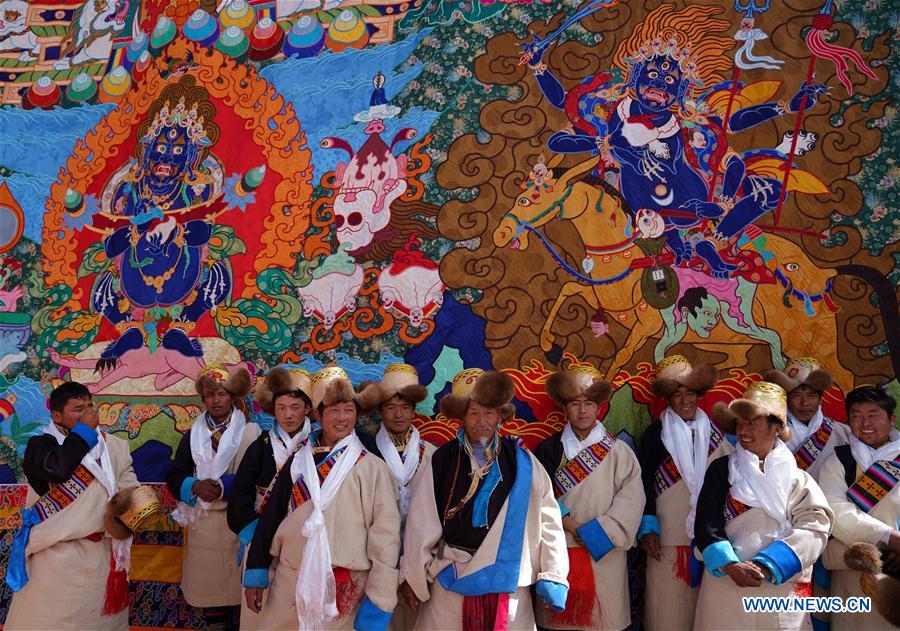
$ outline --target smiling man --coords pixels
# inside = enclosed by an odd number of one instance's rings
[[[784,371],[772,370],[765,374],[765,380],[779,385],[787,392],[788,426],[791,436],[786,445],[795,455],[798,467],[807,471],[816,481],[823,465],[833,453],[837,446],[849,444],[850,427],[824,416],[822,409],[823,394],[832,387],[832,376],[823,369],[817,359],[810,357],[791,359],[786,365]]]
[[[397,601],[400,525],[396,485],[385,462],[365,451],[354,430],[359,411],[369,411],[379,396],[374,384],[357,395],[345,371],[333,365],[318,372],[312,377],[312,402],[321,426],[282,467],[264,507],[250,546],[244,580],[246,605],[260,614],[259,629],[355,629],[379,631],[386,629]]]
[[[497,629],[535,629],[531,586],[543,605],[563,610],[568,590],[568,561],[559,508],[554,498],[551,482],[539,461],[512,438],[499,436],[498,425],[513,415],[514,384],[509,376],[498,372],[481,373],[470,369],[455,376],[451,393],[441,400],[441,410],[448,418],[461,420],[462,427],[455,438],[438,449],[413,490],[404,543],[402,570],[404,600],[413,610],[418,609],[418,629],[464,629],[474,631]]]
[[[672,355],[657,365],[657,378],[651,385],[654,394],[667,402],[658,422],[653,422],[644,434],[639,453],[646,502],[638,536],[641,548],[647,553],[647,589],[645,624],[649,631],[669,629],[691,629],[693,622],[701,570],[693,555],[693,528],[698,498],[708,464],[720,456],[730,453],[732,449],[723,432],[698,405],[702,395],[714,387],[717,381],[717,370],[709,366],[692,367],[689,361],[681,355]]]
[[[641,518],[644,496],[638,460],[630,447],[610,434],[598,418],[600,406],[608,401],[612,393],[610,384],[601,380],[599,371],[588,365],[573,365],[564,371],[552,374],[547,381],[547,393],[556,404],[565,411],[567,422],[563,430],[542,442],[535,454],[551,477],[556,498],[563,516],[562,522],[566,535],[570,567],[568,577],[570,588],[565,611],[556,612],[545,607],[537,609],[537,617],[540,628],[618,631],[630,626],[631,618],[627,566],[627,551],[632,547]]]

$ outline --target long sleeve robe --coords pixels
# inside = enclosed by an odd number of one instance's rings
[[[589,529],[593,526],[596,532],[580,528],[582,540],[590,546],[589,536],[601,547],[592,549],[603,556],[590,558],[594,588],[593,601],[584,608],[592,613],[590,625],[578,625],[582,629],[620,631],[631,623],[627,562],[627,550],[634,546],[636,533],[640,524],[644,495],[638,459],[627,444],[616,440],[601,463],[574,488],[557,497],[562,510],[576,520],[585,524]],[[561,432],[543,441],[535,453],[552,479],[567,462],[561,441]],[[537,608],[538,623],[543,629],[568,629],[572,626],[545,608]],[[565,533],[567,548],[572,549],[584,548],[569,532]],[[570,573],[570,599],[573,599],[573,581]],[[570,562],[570,571],[575,567]]]
[[[236,535],[228,527],[226,511],[236,472],[247,450],[260,434],[259,426],[251,422],[247,422],[236,454],[220,481],[223,487],[223,498],[214,501],[204,515],[192,526],[186,529],[181,587],[186,601],[195,607],[239,606],[242,597],[240,568],[237,564],[239,541]],[[196,498],[191,496],[188,482],[197,475],[191,450],[189,429],[183,436],[177,448],[172,469],[167,477],[166,483],[171,493],[183,502],[191,504],[196,503]],[[202,415],[194,422],[204,422]]]
[[[397,602],[398,564],[400,545],[400,519],[397,504],[396,485],[388,468],[379,458],[367,453],[353,467],[339,488],[333,501],[323,511],[338,588],[339,617],[329,624],[328,629],[352,629],[356,615],[366,616],[372,629],[384,628]],[[303,525],[313,510],[308,500],[291,510],[291,499],[295,486],[291,476],[290,459],[281,469],[264,507],[248,551],[244,585],[266,589],[266,597],[259,618],[259,629],[298,629],[299,624],[294,605],[295,586],[307,539],[301,533]],[[327,455],[323,453],[315,456],[317,466]]]
[[[645,613],[644,624],[648,631],[664,631],[675,628],[688,629],[692,628],[699,586],[692,587],[690,578],[691,542],[685,527],[690,508],[690,493],[662,440],[662,421],[652,423],[643,436],[638,453],[645,496],[646,500],[637,537],[638,541],[649,532],[659,534],[662,558],[658,561],[647,555]],[[708,456],[707,465],[721,456],[732,453],[733,448],[721,431],[711,421],[711,434],[717,434],[718,445]],[[679,480],[668,487],[675,473]]]
[[[111,551],[110,539],[106,536],[96,541],[86,538],[104,531],[103,519],[110,494],[96,478],[65,508],[32,528],[26,551],[29,581],[21,590],[13,595],[4,628],[11,630],[22,629],[82,629],[123,631],[128,628],[128,609],[108,617],[102,615]],[[29,486],[26,507],[30,507],[54,486],[68,481],[92,446],[76,431],[71,431],[60,447],[52,436],[42,435],[31,438],[26,448],[24,467]],[[118,490],[138,486],[127,442],[114,436],[105,435]]]
[[[785,631],[811,628],[809,614],[802,612],[744,613],[741,597],[784,597],[793,595],[812,596],[811,579],[814,562],[824,550],[834,517],[820,488],[806,471],[795,469],[789,493],[787,516],[792,528],[786,533],[778,533],[779,524],[761,508],[744,506],[731,497],[728,477],[728,456],[723,456],[712,463],[708,468],[698,503],[695,526],[696,545],[702,553],[706,568],[701,584],[693,629],[719,631],[773,629]],[[757,588],[740,588],[721,570],[727,563],[752,560],[765,565],[773,575],[774,582],[765,581]]]
[[[843,559],[845,550],[856,542],[864,542],[884,548],[883,539],[896,529],[900,518],[900,484],[894,486],[889,493],[867,513],[847,497],[848,488],[864,473],[853,457],[848,445],[836,449],[834,454],[825,462],[820,472],[819,483],[835,515],[834,529],[823,558],[826,569],[831,570],[830,585],[831,595],[843,598],[864,596],[859,580],[861,573],[848,569]],[[896,629],[874,610],[869,613],[847,614],[831,613],[831,631],[855,631],[862,629],[869,631]]]
[[[535,625],[531,593],[532,584],[542,599],[560,596],[564,604],[567,587],[568,561],[559,508],[554,498],[549,478],[536,458],[509,439],[500,439],[498,448],[501,477],[486,506],[486,526],[472,526],[476,502],[474,498],[447,519],[448,508],[458,506],[471,482],[471,465],[458,440],[452,440],[437,450],[413,488],[405,537],[401,576],[410,586],[420,602],[416,629],[462,629],[462,609],[465,596],[500,592],[509,593],[508,629],[533,629]],[[503,533],[509,519],[515,525],[517,519],[524,519],[524,533],[513,540],[504,540]],[[483,477],[477,486],[480,491],[485,481]]]

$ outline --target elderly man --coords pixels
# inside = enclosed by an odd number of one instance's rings
[[[695,606],[699,591],[701,568],[691,549],[696,506],[708,464],[721,456],[733,451],[723,432],[698,405],[700,398],[716,385],[717,370],[709,366],[694,367],[682,355],[673,355],[661,361],[657,367],[657,377],[651,385],[652,392],[667,403],[659,419],[647,429],[640,445],[639,456],[646,501],[638,537],[641,547],[647,554],[645,624],[649,631],[660,631],[668,629],[689,629],[693,626]]]
[[[630,447],[610,434],[598,419],[599,407],[608,401],[612,392],[610,384],[601,380],[599,371],[588,365],[573,365],[564,371],[552,374],[547,381],[547,391],[552,400],[565,411],[567,422],[563,430],[542,442],[535,453],[551,477],[556,497],[563,515],[563,527],[566,532],[570,567],[568,577],[570,588],[565,611],[558,613],[546,608],[537,609],[540,628],[620,631],[631,624],[627,567],[627,550],[633,546],[644,502],[644,494],[638,460]]]
[[[206,410],[195,419],[189,432],[184,435],[176,451],[173,466],[166,480],[169,490],[180,501],[172,515],[178,523],[187,529],[181,586],[186,600],[192,606],[204,609],[204,616],[208,628],[225,629],[237,628],[241,593],[240,568],[235,563],[240,545],[237,536],[228,529],[226,509],[235,475],[246,451],[261,433],[256,423],[250,423],[234,403],[250,394],[250,375],[243,367],[232,374],[224,366],[210,366],[201,370],[195,385]]]
[[[568,558],[559,508],[554,498],[550,479],[536,458],[510,438],[501,438],[497,432],[500,421],[513,415],[514,385],[506,374],[490,372],[477,377],[468,372],[454,379],[452,392],[441,401],[441,410],[447,417],[462,420],[462,427],[454,439],[437,450],[413,489],[405,537],[402,569],[404,598],[412,609],[420,608],[416,628],[483,630],[498,628],[533,629],[535,624],[531,593],[532,585],[543,606],[563,610],[568,590]]]
[[[244,576],[245,598],[249,608],[260,613],[259,629],[360,629],[375,631],[386,629],[397,601],[400,524],[395,483],[385,463],[367,452],[354,431],[359,412],[370,409],[378,395],[373,385],[357,395],[345,371],[333,365],[313,375],[312,401],[321,425],[286,463],[277,476],[253,536]]]
[[[837,446],[849,444],[850,426],[835,421],[823,415],[821,404],[823,395],[832,385],[832,376],[822,368],[816,358],[806,357],[789,360],[784,371],[772,370],[765,374],[765,380],[779,385],[787,392],[788,426],[791,435],[786,445],[794,454],[798,467],[807,471],[816,481],[823,465],[833,453]]]

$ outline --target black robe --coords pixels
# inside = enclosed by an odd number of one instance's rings
[[[262,493],[268,488],[276,474],[276,463],[269,433],[265,432],[260,435],[247,449],[236,473],[230,497],[228,501],[227,516],[228,526],[234,533],[238,534],[249,524],[259,517],[255,507],[257,492]]]
[[[60,484],[69,480],[91,447],[78,433],[70,432],[65,438],[61,446],[53,436],[46,434],[31,437],[28,441],[24,455],[23,468],[27,481],[38,495],[43,495],[49,491],[51,483]]]

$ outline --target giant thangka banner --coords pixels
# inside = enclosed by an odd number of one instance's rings
[[[836,379],[825,399],[826,413],[843,419],[843,393],[859,384],[885,382],[896,395],[900,345],[896,288],[900,279],[897,144],[897,8],[882,0],[704,1],[389,0],[53,1],[0,0],[0,458],[2,554],[6,555],[25,495],[21,460],[27,440],[49,422],[45,395],[62,380],[82,381],[93,391],[105,430],[130,440],[136,472],[144,482],[163,482],[175,446],[200,408],[192,381],[207,364],[245,365],[255,375],[284,362],[312,371],[335,361],[359,384],[398,360],[416,366],[430,396],[419,408],[419,427],[436,443],[450,438],[456,422],[435,415],[437,401],[463,367],[500,368],[516,379],[518,415],[503,428],[534,445],[563,423],[543,390],[548,372],[572,363],[593,363],[617,386],[605,424],[634,444],[659,409],[648,391],[655,363],[672,352],[718,366],[724,378],[703,404],[732,398],[763,372],[796,357],[816,356]],[[140,536],[133,553],[131,622],[138,627],[196,627],[201,619],[179,596],[182,533],[168,518]],[[243,403],[257,423],[272,423],[249,399]]]

